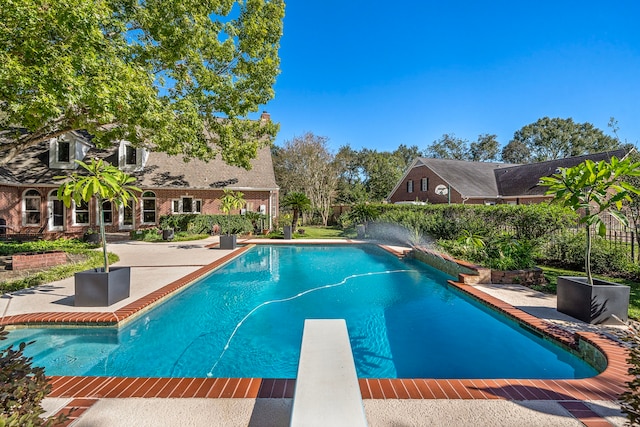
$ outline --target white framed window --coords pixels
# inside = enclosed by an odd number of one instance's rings
[[[156,196],[154,192],[150,191],[145,191],[142,195],[142,224],[156,224]]]
[[[409,180],[408,182],[407,180],[407,191],[408,193],[412,193],[413,191],[413,180]]]
[[[57,138],[51,140],[49,148],[49,159],[50,167],[56,169],[75,169],[77,165],[73,162],[76,158],[76,140],[72,137],[68,137],[66,134]]]
[[[172,199],[172,213],[177,214],[181,214],[188,213],[197,214],[201,213],[202,200],[198,199],[195,199],[191,197],[183,197],[180,199]]]
[[[130,166],[136,166],[138,165],[137,156],[137,149],[134,147],[130,145],[126,145],[125,148],[125,165]]]
[[[429,189],[429,180],[427,177],[423,177],[422,179],[421,177],[421,191],[424,192],[428,191]]]
[[[119,229],[124,230],[130,230],[134,228],[134,210],[132,204],[127,204],[129,205],[124,205],[120,206],[119,211]]]
[[[41,195],[36,189],[30,189],[23,192],[22,209],[23,214],[22,219],[23,226],[35,227],[40,225],[41,221]]]
[[[102,205],[103,209],[103,220],[105,225],[109,225],[113,224],[113,206],[111,202],[109,201],[103,201]]]
[[[137,171],[142,170],[148,156],[148,152],[143,148],[136,147],[125,141],[121,141],[119,148],[119,166],[121,170],[130,171]]]
[[[73,213],[74,225],[89,225],[89,204],[82,200],[80,204],[73,203]]]
[[[56,161],[59,163],[69,163],[71,160],[71,142],[64,140],[57,140],[57,146]]]

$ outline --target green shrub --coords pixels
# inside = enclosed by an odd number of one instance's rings
[[[504,232],[509,232],[518,239],[535,240],[576,223],[577,217],[575,213],[570,210],[554,205],[543,203],[527,205],[499,205],[491,206],[477,205],[445,204],[417,206],[413,205],[367,205],[369,209],[374,209],[379,212],[376,221],[387,223],[396,223],[410,230],[418,229],[422,234],[430,236],[435,239],[457,240],[465,229],[473,234],[489,237],[496,236]],[[344,213],[343,218],[349,219],[348,213]]]
[[[62,422],[67,418],[62,415],[57,417],[41,418],[44,411],[41,405],[42,399],[52,390],[42,367],[32,367],[32,358],[24,356],[24,350],[29,343],[22,343],[16,348],[10,346],[0,352],[0,403],[1,407],[0,418],[0,426],[20,427],[25,426],[50,426]],[[0,340],[6,339],[8,334],[3,327],[0,327]]]
[[[222,215],[186,214],[179,214],[177,215],[168,215],[160,217],[160,224],[161,228],[172,228],[178,232],[187,232],[193,234],[211,234],[214,230],[216,226],[223,226],[226,231],[228,221],[231,221],[231,234],[243,234],[253,232],[253,226],[250,219],[243,215]]]
[[[59,239],[57,240],[44,240],[29,242],[0,242],[0,256],[5,256],[12,255],[16,253],[24,253],[39,252],[55,250],[61,250],[66,252],[77,253],[90,249],[96,248],[96,245],[83,242],[76,239]]]
[[[615,277],[625,277],[632,278],[640,276],[640,269],[631,259],[630,252],[627,246],[622,244],[613,244],[605,238],[593,237],[591,257],[593,273]],[[545,264],[562,268],[573,270],[583,271],[586,246],[586,240],[585,231],[575,232],[569,230],[551,237],[541,253],[539,261]]]
[[[515,270],[531,268],[535,266],[535,257],[537,250],[537,242],[532,240],[516,239],[513,235],[505,233],[489,238],[482,238],[473,235],[467,232],[467,234],[456,240],[438,240],[438,246],[447,253],[456,258],[472,262],[485,267],[500,270]]]
[[[154,228],[145,229],[133,231],[130,234],[130,238],[133,240],[138,240],[151,242],[155,241],[159,241],[163,240],[162,237],[162,230],[154,227]]]
[[[358,224],[363,224],[377,219],[380,215],[380,209],[379,205],[361,203],[355,205],[348,211],[341,215],[338,221],[343,228],[349,228]]]

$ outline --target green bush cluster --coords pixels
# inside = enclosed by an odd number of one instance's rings
[[[62,422],[67,418],[63,416],[43,418],[40,418],[44,411],[41,405],[42,400],[51,390],[51,386],[47,379],[43,368],[32,366],[32,358],[24,356],[24,348],[31,343],[22,343],[16,347],[11,346],[0,351],[0,426],[14,427],[31,426],[50,426]],[[8,332],[4,331],[4,327],[0,327],[0,341],[6,339]]]
[[[446,240],[442,239],[438,241],[439,247],[454,257],[472,262],[489,268],[506,271],[533,268],[536,264],[536,256],[538,252],[538,244],[536,239],[518,239],[508,232],[503,234],[494,236],[489,239],[484,239],[477,236],[473,237],[462,238],[455,240]],[[479,243],[472,243],[473,240]]]
[[[16,253],[22,253],[39,252],[57,250],[74,253],[77,253],[97,247],[93,244],[82,242],[76,239],[59,239],[57,240],[43,240],[28,242],[0,242],[0,256],[5,256],[12,255]]]
[[[568,230],[551,236],[549,240],[545,243],[539,259],[544,264],[566,269],[582,271],[584,267],[586,244],[586,231],[574,232]],[[632,262],[628,247],[622,244],[614,245],[605,238],[593,237],[591,256],[592,268],[593,273],[614,277],[640,278],[640,270],[636,264]]]
[[[575,225],[578,218],[574,211],[554,205],[543,203],[527,205],[497,205],[493,206],[475,205],[357,205],[341,216],[340,223],[346,228],[361,223],[367,223],[367,233],[370,238],[416,244],[428,239],[437,241],[440,248],[453,256],[492,268],[508,270],[534,267],[539,246],[550,233]],[[482,245],[470,245],[468,236],[475,236],[482,241]]]
[[[338,221],[345,228],[357,223],[376,222],[400,224],[409,230],[417,230],[422,234],[438,239],[457,240],[466,231],[487,237],[507,231],[518,239],[536,239],[575,224],[578,216],[571,210],[554,205],[543,203],[526,205],[497,205],[493,206],[456,204],[452,205],[399,205],[383,204],[355,205],[352,210],[343,214]]]
[[[172,228],[177,231],[185,231],[192,234],[211,234],[215,231],[226,233],[230,223],[230,234],[243,234],[252,232],[254,228],[251,220],[244,215],[228,215],[180,214],[178,215],[168,215],[160,217],[160,224],[161,228]]]

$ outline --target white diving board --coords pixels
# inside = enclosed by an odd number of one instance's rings
[[[367,426],[360,390],[345,320],[341,319],[305,319],[300,358],[296,381],[290,427],[354,427]]]

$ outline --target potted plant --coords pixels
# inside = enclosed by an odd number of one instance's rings
[[[559,172],[549,177],[542,177],[540,185],[549,187],[546,194],[554,194],[554,200],[577,211],[582,210],[583,214],[579,222],[586,225],[585,267],[586,277],[559,276],[557,286],[557,310],[589,323],[616,323],[627,320],[630,291],[629,287],[593,278],[591,270],[591,257],[592,233],[594,229],[601,236],[606,236],[606,225],[601,216],[608,214],[624,225],[628,225],[628,221],[622,212],[623,202],[631,200],[630,193],[640,194],[640,190],[628,183],[623,181],[625,177],[640,176],[640,163],[632,163],[630,158],[619,160],[614,155],[609,162],[595,162],[588,160],[571,168],[560,168]]]
[[[170,227],[166,227],[162,229],[162,236],[163,240],[168,241],[173,240],[174,236],[175,236],[174,229]]]
[[[221,199],[220,210],[227,215],[227,227],[225,235],[221,234],[220,237],[220,249],[235,249],[237,243],[235,234],[231,234],[232,229],[231,224],[231,211],[235,209],[240,209],[245,204],[245,200],[243,198],[244,194],[240,192],[235,192],[226,188]]]
[[[257,235],[264,230],[264,224],[267,216],[259,212],[253,212],[247,211],[245,215],[252,223],[253,233]]]
[[[132,185],[135,179],[112,165],[101,160],[92,159],[88,164],[78,160],[75,162],[85,170],[84,174],[74,173],[69,176],[60,176],[56,179],[69,179],[58,187],[57,196],[69,209],[73,200],[76,204],[87,202],[96,197],[99,213],[98,217],[104,264],[102,269],[97,269],[80,272],[75,274],[75,306],[108,306],[129,296],[130,284],[130,267],[119,267],[109,268],[104,221],[103,202],[108,201],[119,207],[137,200],[135,193],[142,190]]]
[[[99,232],[97,232],[92,228],[88,228],[85,232],[83,236],[83,240],[88,243],[95,244],[97,244],[96,245],[100,243],[100,236]]]

